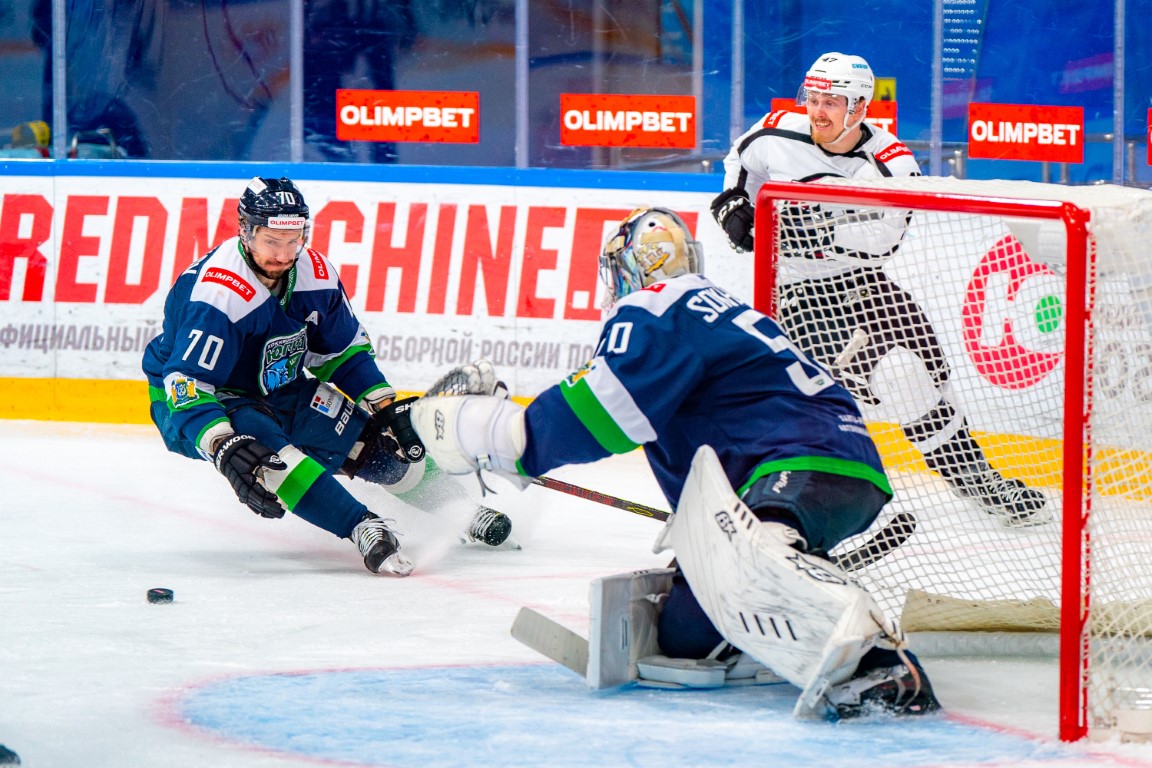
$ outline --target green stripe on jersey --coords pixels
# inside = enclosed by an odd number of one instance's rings
[[[316,366],[312,366],[308,368],[309,372],[322,381],[330,381],[336,369],[349,359],[359,352],[363,352],[372,357],[372,347],[368,344],[358,344],[349,347],[339,354]]]
[[[784,471],[815,471],[862,479],[870,482],[890,496],[894,493],[885,475],[862,463],[850,460],[828,457],[798,457],[767,462],[756,467],[749,479],[737,490],[738,495],[743,495],[757,480],[772,473]]]
[[[584,376],[573,384],[563,382],[560,386],[560,391],[572,411],[604,449],[614,454],[628,453],[638,447],[638,443],[633,442],[615,421],[597,398]]]

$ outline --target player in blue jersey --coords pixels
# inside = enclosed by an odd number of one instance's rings
[[[413,405],[413,425],[440,466],[454,474],[489,469],[513,478],[539,475],[564,464],[591,462],[643,446],[652,471],[675,512],[657,545],[674,549],[678,568],[659,618],[657,637],[663,654],[680,659],[704,659],[729,642],[806,691],[829,682],[825,703],[842,715],[857,714],[873,705],[917,714],[939,708],[922,668],[902,647],[898,628],[825,554],[841,541],[868,528],[892,494],[881,460],[850,393],[795,346],[775,322],[701,275],[702,248],[677,214],[663,207],[634,211],[607,242],[600,262],[609,309],[594,359],[560,383],[546,390],[527,408],[497,397],[431,397]],[[748,616],[784,618],[802,643],[750,634]]]
[[[149,381],[151,415],[169,450],[192,458],[209,460],[228,479],[240,501],[264,518],[281,518],[288,509],[304,520],[358,545],[368,570],[406,576],[413,563],[401,552],[394,532],[335,478],[339,474],[379,484],[408,503],[432,511],[460,498],[463,490],[429,463],[407,415],[411,399],[396,401],[396,392],[376,364],[368,334],[353,313],[337,273],[325,256],[308,247],[309,209],[297,186],[289,179],[255,178],[248,184],[238,204],[239,233],[195,262],[178,278],[166,298],[162,332],[145,350],[142,367]],[[481,507],[464,536],[496,547],[508,538],[512,522],[501,513]]]

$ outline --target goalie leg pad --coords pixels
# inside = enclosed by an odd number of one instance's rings
[[[589,659],[586,680],[593,690],[621,685],[636,679],[638,675],[637,660],[659,653],[656,637],[659,603],[671,588],[674,570],[670,568],[644,570],[595,579],[590,586]]]
[[[677,509],[658,540],[658,547],[671,547],[700,605],[724,638],[797,687],[807,690],[812,683],[822,688],[848,679],[864,653],[886,634],[883,625],[895,625],[886,619],[872,598],[833,563],[793,549],[796,532],[780,524],[761,523],[734,493],[712,448],[704,445],[696,454]]]
[[[523,453],[526,443],[524,408],[515,402],[495,396],[442,396],[422,398],[411,406],[412,423],[428,451],[438,466],[449,474],[468,474],[484,469],[515,477],[520,476],[516,464]]]

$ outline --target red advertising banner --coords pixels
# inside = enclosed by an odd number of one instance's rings
[[[1084,120],[1082,107],[1071,107],[978,103],[971,103],[969,107],[969,154],[970,158],[1023,160],[1073,163],[1083,163]]]
[[[479,143],[479,92],[453,92],[338,89],[337,94],[337,138],[342,141],[415,142],[446,143]]]
[[[898,136],[897,127],[897,101],[872,101],[869,105],[865,122]],[[806,113],[806,108],[796,103],[795,99],[785,98],[774,98],[770,101],[772,111],[788,111],[802,114]]]
[[[561,119],[560,140],[562,145],[579,146],[669,148],[690,149],[696,147],[696,106],[694,97],[673,95],[646,95],[560,94]]]
[[[1147,150],[1148,154],[1147,161],[1149,165],[1152,165],[1152,108],[1148,109],[1147,122]]]

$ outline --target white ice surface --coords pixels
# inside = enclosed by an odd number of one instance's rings
[[[397,688],[373,693],[374,720],[386,725],[391,711],[399,712],[403,674],[430,674],[450,681],[463,670],[498,679],[506,666],[547,681],[528,691],[505,685],[522,711],[546,705],[559,685],[572,700],[601,706],[607,720],[655,743],[628,755],[606,749],[599,765],[679,765],[678,754],[700,747],[700,734],[682,736],[658,700],[640,717],[612,709],[621,698],[581,692],[578,679],[512,640],[508,630],[519,606],[529,605],[581,633],[588,631],[588,583],[595,577],[668,563],[650,551],[660,523],[535,486],[519,494],[504,485],[492,503],[512,515],[521,551],[491,551],[459,546],[440,520],[402,505],[364,483],[350,485],[370,506],[395,519],[418,569],[407,580],[375,576],[365,571],[354,546],[296,519],[262,520],[242,508],[210,465],[167,454],[151,428],[0,420],[0,741],[35,768],[112,767],[375,765],[456,764],[452,759],[406,762],[385,746],[377,757],[314,755],[253,742],[189,722],[190,700],[248,676],[398,669]],[[949,713],[940,721],[992,739],[1008,736],[1030,746],[990,752],[986,759],[956,758],[945,748],[899,765],[1152,766],[1152,745],[1111,743],[1067,746],[1057,742],[1055,663],[1047,660],[926,659],[932,680]],[[771,744],[777,765],[887,765],[894,731],[864,728],[831,732],[842,753],[821,745],[824,762],[806,759],[812,737],[842,726],[820,724],[802,729],[771,719],[761,728],[741,727],[723,738]],[[663,509],[666,505],[639,453],[553,473],[558,478]],[[520,764],[583,765],[552,748],[551,731],[581,726],[560,712],[551,722],[515,735]],[[283,703],[275,695],[249,699],[235,696],[223,702],[256,719],[275,716]],[[428,719],[470,715],[449,695],[427,700]],[[385,740],[429,739],[430,754],[449,754],[435,745],[446,735],[396,731]],[[175,590],[174,605],[148,605],[144,593],[157,585]],[[485,752],[457,764],[500,765],[513,763]],[[598,730],[593,726],[579,738],[595,749]],[[335,737],[356,741],[356,728]]]

